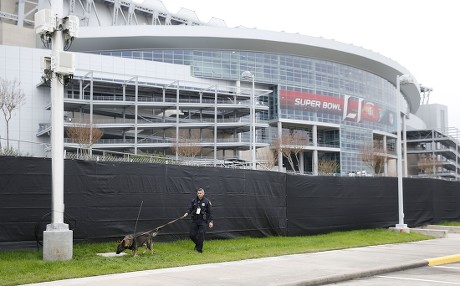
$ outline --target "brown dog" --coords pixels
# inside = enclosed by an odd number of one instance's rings
[[[116,254],[123,252],[126,248],[132,250],[133,256],[136,256],[139,247],[145,246],[146,248],[143,253],[143,254],[149,249],[152,255],[154,253],[153,244],[153,238],[159,233],[159,227],[157,229],[139,234],[135,235],[131,234],[124,237],[118,244]]]

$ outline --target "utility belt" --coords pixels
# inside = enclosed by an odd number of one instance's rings
[[[203,213],[199,214],[193,213],[192,215],[192,219],[195,220],[206,220],[207,217],[206,214],[201,214]]]

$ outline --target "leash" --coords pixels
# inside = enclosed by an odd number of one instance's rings
[[[164,227],[177,221],[183,218],[183,216],[179,217],[171,221],[156,228],[153,230],[158,230]]]
[[[133,235],[136,237],[137,237],[150,232],[157,231],[157,232],[162,228],[170,224],[174,223],[179,220],[183,218],[184,218],[184,216],[180,216],[182,217],[179,217],[175,219],[153,229],[142,233],[138,235]]]

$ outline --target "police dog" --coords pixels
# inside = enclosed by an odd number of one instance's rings
[[[116,254],[123,252],[126,248],[132,250],[133,256],[137,256],[137,252],[139,247],[145,246],[143,254],[149,249],[152,255],[154,253],[153,244],[153,238],[158,234],[159,230],[158,228],[151,231],[148,231],[140,234],[134,235],[133,234],[127,235],[120,241],[118,243]]]

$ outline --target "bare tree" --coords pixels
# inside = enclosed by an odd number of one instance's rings
[[[11,81],[4,79],[0,79],[0,107],[4,116],[6,124],[6,129],[7,149],[9,149],[9,123],[12,117],[13,111],[21,105],[25,99],[25,95],[22,90],[19,82],[15,80]],[[1,147],[1,139],[0,141],[0,149]]]
[[[89,155],[89,150],[96,142],[102,138],[103,134],[102,130],[94,127],[88,124],[84,124],[76,123],[67,129],[67,134],[68,138],[72,139],[73,142],[77,143],[82,151],[82,155]]]
[[[265,150],[261,150],[260,153],[260,162],[261,160],[260,166],[268,170],[272,170],[276,165],[277,161],[277,157],[276,154],[277,154],[276,150],[272,151],[272,150],[267,149]]]
[[[372,141],[374,142],[363,144],[360,149],[360,154],[361,160],[369,166],[372,171],[373,175],[381,173],[385,163],[387,159],[387,155],[381,141],[377,140]]]
[[[185,157],[189,158],[193,160],[202,150],[202,148],[199,143],[200,143],[200,141],[198,137],[193,135],[187,131],[182,131],[178,141],[174,143],[171,149],[174,153],[177,152],[178,156]]]
[[[291,130],[287,131],[283,131],[281,138],[277,138],[272,141],[272,149],[274,149],[276,154],[277,152],[281,152],[282,156],[287,159],[293,171],[296,172],[296,169],[294,163],[294,158],[295,158],[298,166],[300,162],[299,155],[305,145],[307,145],[308,137],[302,136],[302,134],[296,130]]]
[[[417,164],[419,169],[422,173],[430,175],[431,174],[436,174],[437,169],[442,166],[442,162],[434,155],[430,154],[423,154],[419,156],[418,164]]]
[[[337,161],[329,159],[322,159],[318,161],[318,173],[322,175],[328,175],[336,173],[339,167],[339,163]]]

